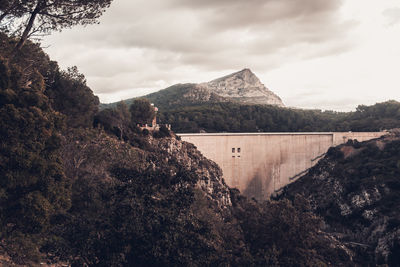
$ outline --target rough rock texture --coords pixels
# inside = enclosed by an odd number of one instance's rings
[[[248,104],[260,104],[275,105],[280,107],[284,107],[282,100],[274,93],[264,86],[254,73],[247,69],[243,70],[206,83],[194,84],[195,83],[177,84],[154,93],[149,94],[144,97],[161,108],[191,104],[229,102],[234,102]],[[100,106],[102,109],[115,106],[116,102],[109,104],[103,104]],[[136,99],[134,98],[124,100],[125,103],[129,105]]]
[[[193,144],[181,141],[174,138],[164,138],[160,139],[151,139],[150,143],[158,149],[165,157],[165,164],[174,158],[177,162],[183,166],[189,171],[195,173],[199,178],[197,185],[200,189],[206,193],[207,197],[215,202],[219,208],[225,210],[226,208],[231,206],[230,192],[222,177],[222,171],[216,163],[204,157]]]
[[[281,99],[275,94],[267,88],[261,82],[256,76],[250,69],[246,69],[218,79],[211,81],[207,83],[203,83],[198,86],[201,88],[205,88],[218,95],[225,98],[232,99],[236,101],[244,103],[257,104],[263,104],[274,105],[278,106],[283,107],[284,105]]]
[[[288,185],[284,190],[283,197],[292,198],[297,194],[302,194],[310,201],[314,211],[323,218],[326,226],[326,231],[334,235],[354,252],[356,262],[364,266],[374,264],[387,264],[391,266],[400,266],[400,136],[392,135],[361,143],[350,141],[346,144],[330,149],[325,157],[304,176],[292,184]]]
[[[226,102],[230,100],[228,99],[223,97],[210,90],[209,89],[198,85],[194,85],[193,87],[189,89],[183,94],[183,98],[188,101],[191,102]]]

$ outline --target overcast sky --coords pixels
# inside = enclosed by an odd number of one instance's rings
[[[280,96],[287,106],[353,111],[358,104],[372,104],[392,99],[400,101],[400,1],[395,0],[211,0],[115,0],[100,20],[100,24],[78,27],[48,36],[44,41],[45,50],[64,68],[76,65],[86,77],[89,85],[102,102],[106,103],[147,94],[177,83],[204,82],[249,67],[268,88]]]

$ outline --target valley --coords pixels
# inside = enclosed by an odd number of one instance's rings
[[[95,23],[113,1],[0,1],[0,266],[388,266],[400,266],[400,102],[390,100],[369,106],[360,105],[353,111],[347,112],[289,107],[248,68],[206,82],[177,84],[154,93],[109,104],[101,104],[85,77],[76,67],[63,68],[43,50],[43,44],[32,37],[73,26]],[[102,61],[108,57],[117,59],[118,68],[128,56],[104,55],[97,58],[89,76],[99,70],[105,75],[104,86],[122,85],[123,73]],[[67,55],[76,61],[90,55],[86,50],[72,51],[69,46]],[[113,29],[97,38],[101,42],[112,38]]]

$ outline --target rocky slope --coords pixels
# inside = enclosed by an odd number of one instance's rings
[[[274,93],[264,86],[254,73],[247,69],[243,70],[209,82],[197,84],[190,83],[186,84],[177,84],[154,93],[144,96],[157,106],[163,109],[191,104],[212,103],[231,102],[247,104],[263,104],[284,107],[282,100]],[[116,106],[116,102],[109,104],[102,104],[100,108],[107,108]],[[125,100],[128,105],[134,101],[134,98]]]
[[[325,223],[325,230],[333,234],[353,251],[356,262],[363,266],[374,264],[387,264],[391,266],[400,266],[400,148],[400,137],[397,133],[382,138],[361,143],[354,141],[329,150],[327,156],[323,159],[304,176],[294,183],[285,188],[284,197],[293,199],[296,194],[302,194],[310,201],[315,213],[322,217]]]
[[[207,89],[196,84],[177,84],[155,93],[143,96],[159,107],[163,109],[171,107],[175,107],[189,104],[208,103],[229,102],[230,100],[219,95]],[[126,101],[128,104],[134,99]]]
[[[130,144],[110,136],[99,130],[91,130],[79,134],[73,133],[65,137],[65,143],[63,147],[63,159],[68,176],[73,177],[84,177],[90,174],[90,179],[109,181],[111,182],[114,178],[111,170],[116,167],[127,169],[132,169],[140,173],[144,172],[149,169],[161,173],[166,170],[170,171],[172,176],[176,174],[178,168],[182,168],[189,173],[195,175],[197,180],[196,187],[202,191],[215,205],[223,214],[231,205],[229,189],[222,178],[222,172],[218,165],[212,161],[204,157],[196,148],[193,144],[181,141],[174,137],[166,138],[154,138],[150,135],[141,140],[142,144],[141,148],[131,146]]]
[[[261,82],[255,74],[249,69],[243,69],[243,70],[209,82],[207,83],[203,83],[198,86],[201,88],[205,88],[214,93],[222,97],[234,100],[242,103],[253,104],[261,104],[274,105],[278,106],[283,107],[284,105],[281,99],[275,94],[267,88]]]

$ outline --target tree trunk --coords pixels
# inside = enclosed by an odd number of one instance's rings
[[[15,48],[16,51],[18,51],[22,48],[26,41],[32,29],[37,15],[40,9],[39,8],[39,3],[33,11],[22,35],[20,39]]]

